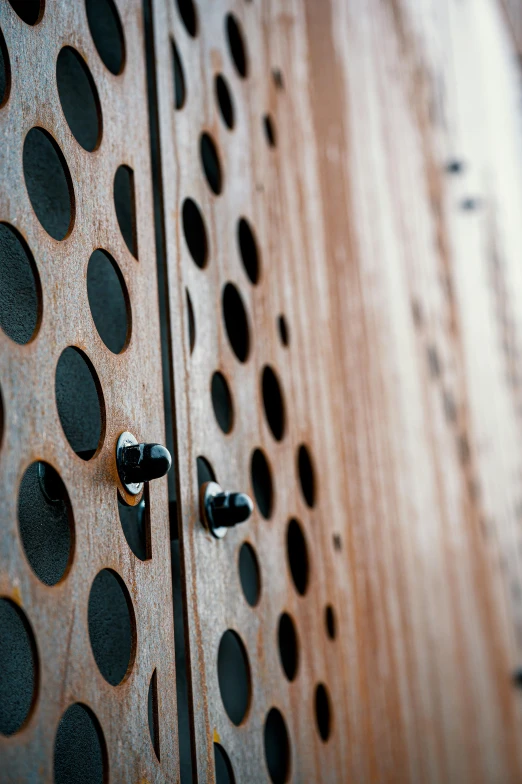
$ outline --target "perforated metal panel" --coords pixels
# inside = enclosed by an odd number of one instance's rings
[[[348,753],[346,736],[345,673],[341,642],[329,638],[325,617],[328,605],[344,635],[347,629],[342,583],[346,560],[345,516],[334,451],[328,450],[336,438],[326,375],[322,369],[329,349],[322,341],[324,320],[323,301],[312,296],[323,285],[320,264],[314,270],[312,245],[299,204],[308,169],[297,165],[293,94],[297,98],[295,79],[284,50],[286,23],[301,24],[300,15],[271,4],[218,2],[196,7],[194,23],[171,2],[155,2],[153,16],[169,292],[176,403],[182,548],[187,600],[188,643],[195,735],[196,772],[201,781],[213,775],[215,744],[225,749],[238,781],[268,780],[270,765],[275,780],[341,780]],[[218,541],[205,530],[200,520],[199,489],[202,457],[224,489],[246,491],[257,501],[253,518]],[[259,597],[252,608],[242,589],[239,560],[245,542],[254,550],[260,577]],[[222,374],[228,391],[213,387],[214,373]],[[324,739],[317,725],[316,696],[319,687],[319,709]],[[303,490],[300,485],[299,450],[302,445]],[[236,634],[244,653],[234,646],[228,631]],[[279,643],[279,625],[282,614],[286,615]],[[247,677],[242,677],[242,659],[246,661]],[[191,302],[191,327],[186,301]],[[312,465],[305,466],[305,449]]]
[[[99,780],[101,759],[111,781],[175,781],[178,767],[169,526],[165,480],[151,485],[147,497],[150,513],[150,557],[142,561],[131,551],[120,521],[117,496],[125,497],[116,475],[115,444],[120,432],[131,429],[141,440],[164,441],[163,405],[149,149],[145,55],[141,4],[137,2],[118,5],[125,51],[118,76],[104,65],[91,35],[84,3],[48,2],[34,25],[23,21],[12,6],[25,15],[30,4],[1,1],[0,24],[10,64],[9,94],[0,112],[0,221],[17,230],[32,254],[40,283],[37,325],[31,340],[22,346],[0,333],[0,383],[3,406],[0,476],[2,505],[0,515],[0,594],[14,603],[26,619],[35,650],[34,694],[31,709],[20,731],[0,739],[1,781]],[[89,301],[86,269],[96,248],[110,254],[123,281],[129,326],[124,349],[116,355],[106,346],[96,328]],[[99,99],[99,134],[94,123],[94,151],[84,149],[72,133],[61,106],[56,77],[58,55],[63,46],[73,47],[88,67]],[[41,484],[33,472],[22,487],[24,472],[35,461],[43,461],[57,470],[70,499],[69,557],[63,528],[43,532],[39,548],[34,542],[35,530],[60,517],[60,490]],[[134,237],[137,241],[137,258],[130,253],[119,226],[113,193],[116,173],[122,163],[132,170],[131,210],[135,213]],[[109,577],[97,605],[88,603],[93,582],[102,569],[111,569],[124,584],[131,615],[130,633],[125,627],[125,606]],[[6,716],[6,702],[31,691],[29,666],[25,667],[26,682],[3,683],[2,721],[11,732],[18,718]],[[148,693],[153,672],[157,682],[157,743],[162,765],[156,757],[148,727]],[[79,702],[93,712],[75,717],[72,739],[58,729],[65,710]],[[102,675],[93,653],[93,641],[100,659],[129,660]],[[64,372],[56,371],[63,351],[70,346],[80,350]],[[107,649],[112,626],[120,624],[123,650]],[[45,563],[46,553],[62,546],[62,563]],[[40,502],[47,519],[32,520],[29,512]],[[95,715],[101,740],[98,745],[86,715]],[[132,216],[117,198],[123,230]],[[32,152],[30,135],[35,127],[45,130]],[[79,135],[88,147],[93,140],[80,135],[87,128],[80,115]],[[98,46],[112,46],[110,26]],[[29,560],[37,567],[50,585],[38,578]],[[25,296],[14,282],[11,296]],[[24,545],[19,516],[26,520]],[[4,664],[7,627],[2,628]],[[24,647],[15,637],[13,655]],[[95,286],[89,294],[103,296],[103,290]],[[93,398],[90,371],[97,382]],[[61,750],[72,760],[60,760]],[[78,759],[86,767],[74,770]]]

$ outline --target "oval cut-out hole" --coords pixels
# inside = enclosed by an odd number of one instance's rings
[[[258,604],[260,593],[260,575],[258,561],[254,549],[250,544],[245,542],[240,549],[239,558],[239,572],[241,584],[245,598],[249,605],[253,607]]]
[[[282,71],[278,68],[274,68],[272,71],[272,76],[274,84],[277,89],[284,89],[284,81]]]
[[[42,18],[44,10],[44,0],[9,0],[10,5],[18,16],[27,24],[33,26]]]
[[[281,387],[278,379],[271,367],[265,366],[262,373],[262,395],[266,419],[273,436],[278,441],[282,440],[285,430],[285,412]]]
[[[288,781],[290,769],[290,746],[288,733],[283,716],[277,708],[272,708],[269,712],[266,718],[264,728],[264,745],[266,762],[271,780],[275,784],[284,784]]]
[[[143,498],[136,506],[130,506],[125,503],[118,493],[118,508],[120,521],[124,535],[129,546],[136,557],[142,561],[148,560],[151,556],[150,516],[149,511],[148,489],[146,487]]]
[[[8,598],[0,598],[0,733],[8,737],[19,731],[28,721],[36,696],[38,681],[38,666],[35,639],[27,618],[21,608]]]
[[[173,67],[174,99],[175,109],[178,110],[182,108],[185,102],[186,91],[184,71],[178,48],[173,40],[171,40],[172,61]]]
[[[202,214],[197,204],[190,197],[184,200],[182,208],[182,218],[183,230],[188,249],[194,261],[199,268],[203,268],[207,265],[208,249],[207,234]]]
[[[59,475],[54,468],[45,462],[38,461],[31,464],[25,472],[19,487],[18,500],[18,518],[20,534],[25,554],[30,565],[37,576],[44,584],[51,586],[57,584],[65,575],[72,560],[74,548],[74,533],[72,509],[67,491]]]
[[[35,334],[38,326],[41,310],[41,286],[37,268],[32,253],[22,236],[10,225],[0,223],[0,326],[7,335],[18,344],[26,344]]]
[[[276,145],[276,138],[275,127],[274,122],[271,116],[267,114],[263,118],[263,125],[265,136],[266,141],[269,147],[274,148]]]
[[[325,609],[325,625],[328,637],[333,641],[336,637],[336,628],[337,628],[335,612],[332,606],[328,605]]]
[[[198,487],[200,487],[204,484],[208,482],[216,482],[216,476],[214,471],[208,460],[202,456],[197,456],[197,471]]]
[[[235,778],[232,766],[228,756],[223,747],[219,743],[214,743],[214,750],[215,772],[216,784],[235,784]]]
[[[219,372],[215,372],[212,377],[211,390],[212,404],[217,423],[223,432],[227,434],[231,431],[233,423],[233,407],[232,400],[228,384],[224,376]]]
[[[296,519],[290,519],[287,530],[287,556],[292,578],[296,589],[300,595],[305,595],[308,586],[309,576],[309,567],[308,550],[305,538],[300,525]]]
[[[250,340],[248,322],[246,311],[240,294],[237,288],[231,283],[227,283],[223,290],[222,303],[224,321],[227,334],[230,344],[234,353],[240,362],[245,362],[248,357]]]
[[[218,152],[215,143],[209,134],[205,132],[200,136],[200,156],[203,169],[208,185],[215,195],[219,195],[222,190],[222,172]]]
[[[81,146],[88,151],[93,151],[98,145],[101,134],[101,109],[97,91],[93,78],[87,65],[79,53],[71,47],[67,46],[61,49],[57,59],[56,74],[59,97],[64,114],[72,134]]]
[[[244,268],[249,279],[253,284],[257,284],[259,280],[259,256],[257,244],[253,232],[249,223],[245,218],[241,218],[238,223],[237,235],[240,253]]]
[[[196,330],[195,317],[192,303],[190,295],[188,289],[186,289],[187,313],[187,323],[188,329],[189,347],[191,355],[195,346],[196,334]]]
[[[86,0],[86,9],[89,28],[96,48],[103,63],[112,74],[116,75],[122,72],[125,62],[125,45],[123,31],[119,15],[113,0]]]
[[[198,26],[198,22],[196,10],[193,0],[177,0],[178,11],[188,34],[194,38],[197,34]]]
[[[215,78],[215,91],[216,99],[222,119],[228,129],[233,129],[235,122],[235,115],[234,108],[230,91],[228,84],[225,78],[222,74],[218,74]]]
[[[126,344],[129,327],[129,298],[123,277],[114,259],[105,251],[98,249],[91,254],[87,270],[87,289],[90,308],[94,323],[101,339],[110,351],[116,354],[120,353]]]
[[[286,612],[280,616],[278,628],[278,642],[281,665],[288,680],[293,681],[296,676],[298,664],[298,641],[294,623],[291,617]]]
[[[239,23],[234,14],[228,14],[225,21],[226,33],[230,55],[237,71],[240,77],[244,79],[247,75],[248,69],[246,50],[243,37]]]
[[[298,448],[297,460],[298,474],[302,493],[306,503],[312,509],[315,504],[315,474],[310,454],[307,446],[303,444]]]
[[[97,574],[91,587],[88,604],[88,623],[91,646],[95,660],[102,675],[111,685],[115,686],[122,682],[132,667],[135,649],[135,621],[131,598],[121,577],[109,569],[104,569]]]
[[[107,780],[108,766],[105,740],[99,722],[90,708],[80,703],[75,703],[69,707],[63,715],[59,723],[55,739],[54,752],[54,784],[100,784],[104,784]]]
[[[151,741],[158,761],[160,761],[159,730],[158,701],[157,678],[157,672],[155,669],[150,680],[148,695],[148,722]]]
[[[1,29],[0,30],[0,109],[7,101],[9,96],[11,80],[11,75],[10,62],[7,47]]]
[[[116,215],[121,233],[130,252],[137,260],[138,256],[137,229],[136,223],[135,200],[134,177],[133,170],[128,166],[124,165],[120,165],[116,173],[114,180],[114,200]]]
[[[249,662],[245,648],[238,634],[231,630],[227,630],[223,635],[220,642],[217,662],[219,687],[225,709],[230,719],[236,726],[240,725],[244,718],[250,701],[251,683]]]
[[[64,432],[71,447],[82,460],[89,460],[95,453],[102,440],[104,420],[104,405],[100,385],[93,367],[85,354],[75,347],[70,346],[63,351],[58,361],[55,378],[55,390],[58,413]]]
[[[270,467],[264,454],[260,449],[256,449],[252,454],[251,465],[251,477],[255,500],[260,511],[264,518],[269,519],[272,513],[273,495],[273,487]]]
[[[287,322],[285,317],[282,313],[278,318],[277,324],[280,340],[283,346],[286,347],[289,345],[289,332]]]
[[[316,687],[315,696],[315,713],[317,729],[323,742],[327,741],[330,735],[331,729],[331,707],[329,695],[325,686],[321,683]]]
[[[26,136],[23,149],[23,170],[28,194],[33,208],[40,223],[50,236],[57,240],[63,240],[72,227],[74,215],[74,194],[68,166],[60,149],[49,133],[41,128],[33,127]]]

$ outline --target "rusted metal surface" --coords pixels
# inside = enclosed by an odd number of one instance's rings
[[[71,703],[81,702],[90,707],[99,721],[106,743],[110,781],[176,781],[178,765],[171,579],[166,479],[150,484],[151,559],[142,561],[135,557],[126,541],[118,515],[115,446],[120,432],[130,430],[141,440],[164,442],[161,364],[148,133],[146,78],[141,2],[118,3],[127,53],[122,73],[114,76],[103,64],[91,38],[84,3],[48,2],[41,20],[34,26],[24,23],[5,0],[0,3],[0,24],[12,67],[10,96],[0,111],[0,169],[1,173],[0,218],[18,229],[34,255],[41,282],[43,309],[34,339],[19,346],[0,331],[0,382],[3,405],[3,433],[0,454],[1,517],[0,536],[0,594],[22,607],[35,635],[39,673],[37,695],[28,721],[18,734],[0,738],[1,781],[53,781],[54,739],[61,716]],[[64,579],[50,588],[37,578],[25,558],[17,523],[18,490],[23,473],[34,460],[44,460],[55,467],[67,488],[74,518],[75,541],[72,562]],[[134,664],[121,684],[113,687],[102,676],[94,660],[89,637],[87,614],[89,592],[97,572],[108,567],[120,575],[130,594],[135,618]],[[82,349],[93,364],[104,401],[103,440],[94,458],[85,462],[73,452],[61,426],[55,398],[55,371],[60,353],[69,345]],[[53,240],[40,224],[32,208],[24,182],[22,151],[25,136],[34,125],[45,129],[56,141],[68,166],[75,203],[72,229],[62,241]],[[86,280],[87,264],[95,248],[102,248],[114,257],[125,281],[132,315],[131,337],[122,353],[114,354],[102,343],[89,309]],[[99,95],[103,130],[97,150],[87,153],[74,138],[63,115],[56,84],[56,60],[63,45],[73,46],[87,62]],[[113,180],[120,163],[133,168],[139,261],[132,257],[119,229],[113,198]],[[147,714],[149,682],[156,671],[160,765],[150,739]]]
[[[290,736],[292,781],[515,782],[521,778],[520,707],[510,674],[521,659],[519,537],[520,480],[518,358],[522,189],[518,90],[505,23],[497,3],[456,1],[199,3],[196,29],[189,35],[174,4],[160,0],[153,3],[175,387],[182,539],[196,763],[198,780],[214,780],[213,741],[225,747],[238,781],[267,780],[262,727],[272,705],[283,713]],[[257,446],[264,451],[271,467],[276,499],[269,521],[259,514],[217,542],[199,522],[196,457],[208,458],[222,487],[252,492],[249,457]],[[242,637],[251,667],[251,698],[246,716],[237,728],[227,716],[219,690],[217,661],[220,638],[229,627]],[[249,318],[250,352],[244,364],[234,357],[222,319],[222,288],[229,280],[239,288]],[[297,594],[287,567],[285,535],[290,516],[302,523],[310,553],[310,585],[304,597]],[[259,377],[266,362],[279,374],[285,399],[286,433],[279,443],[266,426]],[[184,236],[181,206],[187,196],[199,203],[209,237],[208,263],[202,270],[192,260]],[[277,622],[283,609],[293,616],[299,638],[299,665],[295,681],[287,682],[278,657]],[[237,570],[238,551],[245,540],[255,547],[261,570],[261,598],[254,609],[243,598]],[[259,283],[252,286],[241,264],[236,243],[236,221],[245,215],[255,229],[262,264]],[[231,432],[224,436],[213,414],[210,387],[215,369],[227,378],[235,410]],[[309,445],[317,474],[317,503],[310,510],[300,494],[295,467],[296,448],[303,442]],[[219,196],[210,191],[200,162],[199,137],[206,130],[219,150],[224,185]],[[240,79],[226,46],[225,17],[232,10],[240,24],[248,53],[248,76]],[[320,739],[314,719],[314,688],[319,681],[327,685],[332,701],[333,729],[327,744]],[[237,123],[231,132],[219,116],[213,86],[216,73],[225,75],[233,97]],[[170,41],[174,39],[186,79],[183,105],[176,111]],[[338,639],[326,639],[323,616],[326,602],[336,607]],[[284,312],[291,335],[288,349],[278,342],[276,318]],[[268,148],[261,119],[271,112],[278,144]],[[187,321],[186,288],[194,310],[195,343],[191,354]]]
[[[199,1],[192,21],[189,2],[151,0],[163,228],[166,246],[182,571],[195,779],[215,779],[214,745],[225,749],[238,782],[271,780],[265,756],[264,723],[273,707],[285,718],[289,743],[289,770],[276,781],[515,782],[522,780],[520,699],[511,678],[522,662],[520,542],[520,362],[522,166],[519,87],[507,22],[495,0],[333,0]],[[29,721],[20,732],[0,741],[5,780],[51,781],[54,738],[60,717],[73,701],[91,706],[105,735],[111,781],[168,781],[178,778],[171,582],[166,482],[150,483],[151,559],[140,561],[130,552],[118,519],[114,449],[118,435],[127,429],[140,440],[164,442],[142,11],[139,2],[118,3],[126,44],[125,69],[117,77],[104,68],[91,39],[82,3],[51,3],[36,26],[25,25],[2,0],[0,22],[11,64],[11,89],[0,111],[0,219],[18,228],[36,259],[44,304],[35,338],[21,347],[0,332],[0,387],[2,395],[0,593],[22,607],[35,634],[39,666],[38,694]],[[25,468],[38,458],[55,466],[68,489],[75,520],[74,557],[65,578],[52,588],[40,583],[25,559],[17,522],[17,492]],[[109,685],[96,667],[89,640],[86,604],[95,575],[105,566],[116,570],[130,590],[136,620],[137,643],[131,672],[119,687]],[[59,355],[70,344],[82,349],[93,363],[105,401],[103,444],[90,462],[75,456],[63,432],[55,403],[54,378]],[[52,240],[36,219],[23,182],[22,147],[25,134],[37,124],[55,137],[69,168],[75,196],[74,226],[63,241]],[[258,503],[252,518],[217,541],[201,526],[196,459],[205,456],[224,490],[255,493],[250,473],[253,450],[261,448],[269,464],[275,495],[270,513]],[[109,353],[93,324],[86,292],[87,261],[98,246],[112,254],[124,276],[132,311],[131,341],[120,355]],[[88,64],[100,97],[103,133],[99,150],[82,151],[65,122],[56,90],[55,62],[63,44],[75,46]],[[218,648],[227,629],[241,637],[251,671],[248,707],[237,727],[227,714],[218,684]],[[114,175],[121,163],[133,168],[138,241],[121,237],[112,197]],[[237,558],[244,541],[255,549],[262,579],[259,601],[252,607],[241,587]],[[268,364],[280,381],[284,402],[283,434],[265,418],[261,373]],[[249,350],[244,352],[239,322],[227,334],[221,300],[227,283],[236,285],[248,314]],[[297,671],[290,682],[278,654],[278,623],[284,611],[294,620],[298,643]],[[309,573],[294,580],[288,563],[287,534],[290,519],[298,520],[308,545]],[[207,232],[207,254],[201,252],[201,228],[194,234],[196,264],[187,246],[181,207],[187,197],[198,202]],[[242,216],[252,225],[259,252],[259,276],[241,264],[236,227]],[[233,406],[232,425],[214,413],[210,388],[215,370],[228,382]],[[211,190],[201,163],[200,134],[213,139],[221,163],[221,188],[210,168]],[[298,448],[309,448],[316,478],[313,500],[299,488]],[[246,46],[246,67],[232,59],[226,35],[228,14],[233,12]],[[325,742],[316,718],[315,697],[321,683],[329,693],[332,731]],[[148,731],[147,694],[153,671],[157,687],[158,764]],[[229,87],[234,121],[217,106],[214,80],[221,73]],[[184,73],[175,91],[173,41]],[[284,346],[277,323],[283,314],[290,338]],[[335,640],[327,621],[327,605],[335,612]],[[294,540],[290,548],[302,569],[303,558]]]
[[[197,776],[200,781],[214,780],[214,741],[226,750],[238,781],[269,781],[264,748],[264,722],[272,706],[282,713],[290,736],[290,778],[295,781],[347,780],[349,759],[361,751],[352,749],[348,732],[351,681],[346,675],[353,663],[352,610],[348,601],[347,556],[350,546],[337,446],[338,426],[330,390],[334,365],[331,340],[325,340],[329,319],[324,258],[319,244],[314,253],[316,219],[303,223],[305,209],[318,209],[318,194],[307,177],[316,175],[304,156],[315,150],[305,143],[310,121],[296,116],[294,102],[309,100],[300,68],[306,67],[306,50],[288,48],[285,35],[295,29],[295,45],[306,47],[305,6],[223,2],[198,4],[196,38],[190,37],[173,2],[153,2],[159,107],[163,194],[169,277],[179,464],[178,474]],[[257,507],[251,520],[216,541],[204,528],[199,519],[196,458],[203,455],[210,463],[222,488],[254,493],[250,473],[251,455],[256,448],[262,449],[268,461],[274,487],[274,504],[268,521]],[[219,643],[227,628],[235,631],[244,643],[250,665],[251,685],[248,712],[238,728],[227,716],[220,693],[217,665]],[[230,281],[237,287],[246,307],[251,345],[245,363],[238,361],[227,338],[222,311],[223,288]],[[289,519],[298,518],[306,538],[310,562],[309,586],[301,597],[293,585],[287,561],[286,535]],[[284,398],[285,433],[280,442],[273,437],[262,409],[261,374],[268,363],[279,377]],[[202,270],[191,258],[184,235],[181,207],[187,197],[198,202],[208,235],[208,262]],[[261,572],[261,594],[257,606],[251,607],[243,596],[238,570],[239,549],[246,540],[255,548]],[[294,619],[298,638],[298,670],[291,684],[286,678],[278,653],[278,620],[284,610]],[[253,286],[242,265],[236,237],[238,220],[243,216],[251,223],[259,247],[260,281]],[[233,427],[227,436],[221,431],[212,408],[211,378],[219,370],[227,380],[233,402]],[[219,150],[223,179],[222,195],[214,196],[204,176],[198,146],[202,132],[208,132]],[[297,449],[303,443],[309,447],[317,477],[316,505],[310,510],[300,490],[297,469]],[[239,22],[247,51],[247,77],[240,78],[226,45],[226,14],[232,11]],[[318,683],[326,684],[332,704],[332,734],[324,744],[315,725],[314,694]],[[221,72],[231,89],[236,125],[231,132],[218,114],[213,80]],[[186,92],[183,107],[176,111],[171,42],[175,41],[184,74]],[[334,606],[339,631],[337,640],[327,638],[324,607]],[[195,343],[191,354],[187,322],[186,288],[194,305]],[[267,144],[262,117],[269,112],[273,119],[276,147]],[[290,336],[288,348],[281,344],[277,319],[284,313]],[[284,89],[277,87],[271,69],[281,69]],[[333,536],[339,537],[340,553],[334,549]]]

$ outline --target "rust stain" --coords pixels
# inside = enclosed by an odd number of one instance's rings
[[[11,597],[14,602],[21,607],[22,607],[22,598],[20,589],[18,586],[14,586],[12,592]]]

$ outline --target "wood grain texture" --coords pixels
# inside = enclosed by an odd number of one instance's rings
[[[200,780],[213,780],[212,739],[220,737],[239,780],[266,781],[262,731],[267,710],[274,704],[284,713],[291,738],[292,781],[511,782],[521,780],[520,705],[510,675],[520,660],[520,407],[519,392],[521,155],[520,98],[513,43],[497,3],[421,0],[334,2],[200,3],[198,35],[189,37],[171,3],[156,0],[154,18],[174,366],[181,514],[197,774]],[[267,523],[259,514],[218,543],[209,537],[199,522],[195,457],[207,456],[225,488],[248,490],[250,450],[260,445],[270,459],[276,490],[275,512]],[[216,663],[219,638],[229,626],[242,635],[252,670],[252,704],[239,729],[227,719],[219,692]],[[246,303],[253,340],[246,364],[236,362],[221,321],[221,290],[227,280],[235,281]],[[299,517],[313,558],[308,595],[297,597],[286,566],[284,530],[289,516]],[[265,426],[258,377],[267,361],[278,371],[285,394],[288,432],[277,444]],[[201,271],[191,260],[183,236],[179,207],[187,195],[199,201],[210,238],[209,266]],[[300,670],[293,684],[286,683],[277,655],[276,623],[283,608],[295,617],[300,641]],[[253,222],[261,248],[262,280],[252,288],[241,267],[234,240],[236,219],[244,213]],[[244,539],[254,544],[261,566],[263,585],[259,606],[251,610],[242,597],[237,575],[237,552]],[[310,445],[318,475],[318,502],[312,512],[303,504],[295,478],[295,449],[303,440]],[[231,435],[223,436],[211,411],[210,378],[217,368],[228,378],[236,416]],[[250,74],[242,81],[233,70],[224,36],[224,16],[231,8],[240,21],[249,52]],[[224,174],[223,194],[211,195],[200,168],[198,138],[207,129],[219,148]],[[318,680],[327,684],[332,697],[334,727],[331,739],[323,745],[314,724],[313,689]],[[237,126],[231,134],[220,122],[212,87],[215,72],[226,74],[236,104]],[[186,106],[175,113],[171,70],[166,67],[170,35],[179,49],[187,84]],[[321,612],[328,600],[337,608],[340,634],[335,644],[325,638]],[[185,288],[189,289],[195,312],[196,344],[190,356],[186,324]],[[275,117],[277,149],[266,148],[260,119],[267,110]],[[281,311],[288,317],[292,339],[288,350],[279,346],[274,321]],[[281,68],[285,88],[277,91],[270,76],[272,67]],[[332,548],[333,534],[342,539],[341,553]]]
[[[0,380],[4,412],[4,430],[0,453],[1,515],[0,538],[0,593],[22,607],[35,634],[39,663],[39,690],[29,722],[17,735],[0,737],[1,781],[53,782],[54,737],[62,714],[69,705],[80,700],[91,708],[99,720],[107,746],[111,782],[175,781],[178,769],[171,575],[166,480],[150,485],[151,559],[143,562],[134,557],[124,537],[118,514],[115,445],[120,432],[129,430],[142,440],[164,442],[161,362],[150,169],[144,44],[140,2],[118,3],[128,54],[123,72],[115,77],[105,68],[92,42],[83,3],[48,2],[42,20],[34,27],[24,24],[5,0],[0,3],[0,24],[11,62],[12,81],[9,99],[0,110],[0,219],[17,227],[34,254],[42,285],[43,313],[35,339],[21,347],[0,333]],[[25,469],[33,460],[45,460],[57,469],[69,492],[74,516],[76,545],[70,571],[59,584],[49,588],[37,579],[24,556],[17,523],[17,490]],[[89,640],[87,609],[90,587],[98,571],[108,567],[119,573],[130,593],[136,619],[135,663],[124,682],[114,688],[103,678],[95,662]],[[104,439],[96,455],[86,463],[73,452],[62,430],[55,400],[55,368],[62,350],[69,345],[80,347],[93,362],[105,403]],[[45,128],[59,145],[70,171],[76,201],[73,228],[62,242],[54,241],[41,226],[32,208],[24,182],[22,150],[26,133],[35,125]],[[92,318],[87,297],[86,272],[91,252],[99,246],[113,255],[127,284],[132,312],[132,332],[127,348],[114,356],[101,341]],[[86,60],[99,93],[104,133],[98,150],[86,153],[72,136],[61,109],[56,82],[56,58],[65,43],[76,48]],[[131,256],[120,232],[113,202],[113,180],[117,167],[124,162],[134,170],[139,262]],[[157,760],[150,739],[147,715],[148,684],[156,668],[158,685],[161,767]]]

